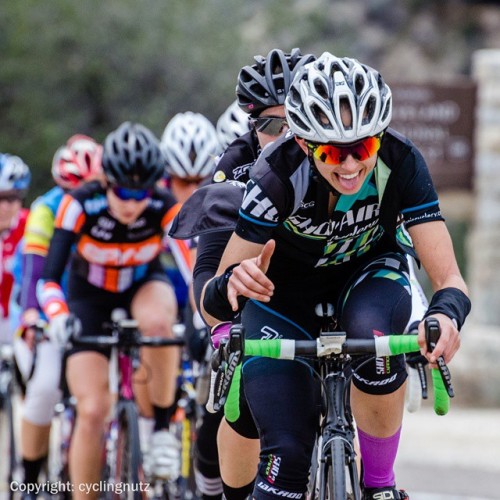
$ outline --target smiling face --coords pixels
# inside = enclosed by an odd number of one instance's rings
[[[371,156],[362,160],[356,159],[353,154],[349,154],[336,165],[328,164],[316,158],[313,158],[314,163],[321,176],[339,193],[348,195],[358,192],[361,188],[368,175],[372,172],[376,165],[377,159],[377,151]],[[306,154],[312,157],[312,153],[305,140],[300,138],[295,139]]]
[[[296,137],[297,143],[315,165],[320,175],[340,194],[350,195],[359,191],[368,176],[376,166],[378,151],[380,147],[382,134],[376,136],[360,138],[351,144],[315,144]],[[350,108],[345,102],[341,102],[340,108],[342,121],[345,128],[352,127],[352,116]],[[325,122],[329,121],[324,117]]]

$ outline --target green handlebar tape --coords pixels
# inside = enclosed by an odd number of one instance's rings
[[[418,352],[420,349],[418,344],[418,340],[417,335],[393,335],[389,337],[389,345],[392,355],[404,354],[405,353]]]
[[[245,340],[244,349],[245,355],[250,356],[258,356],[276,359],[280,359],[281,351],[281,339],[259,340]]]
[[[433,368],[431,372],[433,382],[434,394],[434,410],[437,415],[447,415],[449,408],[450,400],[440,373],[439,369]]]
[[[239,418],[240,414],[240,406],[239,408],[240,394],[241,370],[241,363],[235,369],[226,401],[224,407],[224,414],[226,418],[229,422],[235,422]]]

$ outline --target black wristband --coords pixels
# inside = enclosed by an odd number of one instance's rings
[[[206,312],[212,316],[222,321],[231,321],[237,313],[233,311],[227,297],[227,284],[234,268],[239,265],[239,262],[228,267],[221,276],[214,278],[208,282],[205,291],[203,302],[203,306]],[[248,299],[248,297],[238,296],[237,300],[239,308],[240,311]]]
[[[449,287],[437,291],[432,298],[428,309],[425,315],[427,317],[437,313],[441,313],[456,321],[458,330],[460,331],[467,316],[471,309],[471,303],[466,294],[457,288]]]

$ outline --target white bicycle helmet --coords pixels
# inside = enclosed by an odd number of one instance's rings
[[[52,164],[52,175],[55,182],[64,189],[72,189],[77,187],[85,180],[95,177],[101,171],[102,153],[103,147],[93,139],[83,134],[76,134],[69,138],[65,145],[61,146],[55,153]]]
[[[31,173],[29,168],[20,157],[8,154],[0,154],[0,192],[17,191],[22,196],[24,196],[30,185],[31,177]]]
[[[214,165],[214,159],[220,149],[215,127],[206,117],[198,113],[187,112],[176,114],[166,126],[161,138],[160,147],[166,161],[166,170],[168,174],[181,178],[204,178],[210,174]]]
[[[294,78],[285,102],[285,110],[289,126],[296,136],[318,143],[351,143],[361,139],[379,134],[388,127],[392,116],[392,95],[390,89],[377,71],[351,58],[339,58],[325,51],[316,61],[301,68]],[[344,125],[341,119],[341,104],[351,110],[352,124]]]
[[[221,115],[217,121],[216,128],[218,139],[222,149],[226,149],[235,139],[250,131],[250,127],[249,116],[239,106],[237,101],[234,101]]]

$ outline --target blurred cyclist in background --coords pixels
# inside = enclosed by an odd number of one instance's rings
[[[290,53],[286,53],[279,49],[273,49],[266,56],[258,55],[254,57],[254,64],[245,66],[239,71],[236,89],[237,103],[241,111],[248,115],[249,131],[236,138],[221,156],[218,162],[212,181],[216,183],[233,180],[245,183],[248,179],[248,170],[255,162],[262,149],[288,129],[283,105],[290,85],[294,75],[299,68],[316,58],[311,54],[302,55],[299,48],[294,48]],[[229,115],[233,120],[237,116],[235,111]]]
[[[13,291],[14,277],[13,273],[14,255],[23,235],[29,210],[22,207],[25,196],[30,185],[31,177],[30,170],[23,160],[17,156],[8,154],[0,154],[0,344],[12,342],[13,330],[12,326],[17,321],[12,316],[10,304],[11,296],[16,291]]]
[[[184,202],[192,193],[212,172],[216,155],[220,152],[220,145],[215,127],[204,115],[188,111],[176,114],[168,123],[163,132],[160,143],[161,150],[166,160],[167,186],[180,204]]]
[[[199,186],[206,180],[213,171],[215,157],[221,151],[215,127],[206,117],[198,113],[186,112],[175,115],[168,123],[162,135],[160,146],[166,161],[167,185],[178,201],[184,203]],[[191,292],[192,274],[191,268],[187,277],[180,269],[168,246],[161,256],[162,263],[175,288],[181,314],[178,320],[186,326],[186,338],[189,355],[193,360],[200,362],[204,359],[209,340],[209,334],[197,311]],[[195,462],[195,470],[196,484],[204,499],[220,498],[222,492],[217,461],[217,453],[211,458],[208,471],[199,472],[197,459]],[[197,439],[197,447],[205,438],[202,423]],[[193,261],[195,260],[196,246],[194,241],[190,240]]]
[[[160,141],[160,148],[165,160],[165,175],[163,180],[165,185],[180,204],[184,203],[213,170],[214,159],[219,150],[219,146],[215,129],[211,122],[202,114],[190,112],[176,114],[168,123],[165,128]],[[176,247],[170,248],[166,239],[165,248],[161,256],[161,261],[168,275],[174,286],[181,316],[189,301],[189,286],[192,280],[192,269],[182,265],[182,260],[175,255]],[[194,263],[194,253],[191,259]],[[181,321],[187,319],[180,317]]]
[[[66,143],[57,150],[53,158],[51,173],[56,186],[35,200],[31,206],[24,234],[21,255],[20,275],[16,284],[19,289],[19,305],[21,309],[21,324],[18,330],[19,335],[14,341],[14,350],[17,364],[23,377],[26,388],[21,429],[21,452],[23,463],[25,484],[33,484],[37,482],[39,473],[48,455],[50,427],[54,406],[60,397],[61,356],[59,346],[47,340],[37,345],[36,366],[33,366],[34,358],[34,331],[30,328],[42,315],[36,296],[36,285],[41,275],[53,233],[56,213],[65,192],[78,187],[84,182],[97,178],[101,172],[102,147],[91,138],[81,134],[71,136]]]
[[[249,115],[242,109],[241,109],[237,100],[234,100],[220,116],[216,124],[216,128],[218,139],[223,152],[234,140],[250,131],[250,126]]]
[[[65,346],[70,325],[81,322],[82,335],[92,335],[102,331],[102,324],[109,319],[114,308],[126,309],[137,322],[143,336],[173,337],[172,327],[177,317],[177,306],[174,292],[159,261],[163,238],[180,206],[169,192],[158,187],[157,183],[164,172],[165,162],[156,136],[143,125],[125,122],[105,138],[102,162],[104,182],[90,182],[64,196],[57,213],[54,234],[37,292],[40,305],[50,321],[49,332],[51,339]],[[110,348],[73,347],[68,354],[66,376],[70,391],[77,401],[77,415],[70,453],[70,474],[75,487],[74,498],[89,498],[77,485],[98,483],[101,472],[100,461],[105,423],[111,407],[108,376]],[[155,423],[150,447],[153,473],[158,477],[175,478],[179,472],[179,444],[168,428],[175,409],[174,399],[179,358],[179,348],[141,348],[141,365],[148,368],[149,377],[136,378],[135,392],[141,412],[141,402],[147,400],[152,406]],[[67,295],[61,287],[61,280],[71,253]]]

